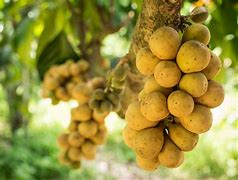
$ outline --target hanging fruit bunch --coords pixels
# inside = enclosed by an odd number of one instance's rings
[[[78,106],[71,110],[71,119],[70,123],[68,127],[68,132],[61,134],[58,138],[58,144],[61,150],[60,157],[59,155],[59,160],[62,164],[66,165],[70,165],[71,167],[76,169],[80,167],[81,161],[84,157],[85,160],[91,160],[95,159],[96,154],[97,146],[104,144],[106,139],[107,130],[104,123],[104,120],[108,113],[100,113],[93,109],[89,107],[89,101],[91,97],[93,90],[99,88],[103,88],[105,84],[102,78],[93,78],[87,85],[83,84],[78,84],[74,91],[77,95]]]
[[[195,22],[186,28],[182,36],[173,28],[166,26],[158,28],[152,35],[150,39],[147,47],[140,49],[136,56],[136,64],[138,71],[144,75],[148,76],[143,88],[139,95],[138,100],[129,105],[125,115],[127,124],[123,131],[123,137],[126,144],[135,152],[138,166],[145,170],[152,171],[156,169],[160,164],[167,167],[172,168],[180,166],[184,160],[184,152],[191,151],[197,145],[199,138],[199,134],[205,133],[211,128],[213,119],[210,108],[214,108],[218,106],[223,102],[224,96],[224,91],[222,85],[212,79],[217,75],[221,68],[221,62],[218,56],[211,51],[208,47],[210,39],[210,34],[209,29],[201,23],[206,20],[208,13],[204,7],[198,7],[193,10],[190,16],[192,21]]]
[[[101,87],[97,89],[93,92],[92,98],[89,104],[91,108],[95,109],[98,113],[108,113],[112,111],[118,112],[120,109],[120,94],[123,90],[126,76],[126,66],[123,64],[119,64],[108,74],[107,79],[107,84],[105,88]]]
[[[45,73],[43,81],[42,92],[43,97],[47,98],[51,98],[53,104],[57,104],[60,100],[64,101],[68,101],[78,95],[75,89],[78,89],[78,84],[81,84],[86,82],[86,74],[89,68],[89,63],[85,60],[82,59],[77,62],[75,62],[71,60],[66,61],[64,64],[52,66],[49,70]]]

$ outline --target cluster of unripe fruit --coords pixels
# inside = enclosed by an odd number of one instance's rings
[[[139,95],[139,100],[129,105],[125,116],[127,124],[123,131],[123,137],[126,144],[135,151],[138,165],[143,169],[151,171],[155,170],[160,164],[171,168],[180,166],[184,159],[184,151],[191,151],[196,145],[199,138],[199,134],[207,132],[211,128],[213,119],[210,109],[219,106],[222,102],[224,98],[224,91],[221,85],[213,79],[221,69],[221,61],[207,46],[210,40],[210,33],[208,28],[204,24],[195,23],[186,28],[181,38],[178,32],[173,28],[166,26],[158,28],[152,35],[149,41],[149,47],[140,49],[136,56],[136,66],[140,73],[148,76],[143,88]]]
[[[120,101],[120,94],[124,86],[126,75],[126,70],[124,65],[118,65],[118,66],[114,68],[112,72],[108,75],[107,86],[96,89],[93,93],[90,103],[89,102],[90,107],[94,109],[100,113],[108,113],[112,111],[116,111],[115,112],[119,111],[121,106]]]
[[[65,63],[60,65],[55,65],[50,68],[49,69],[45,74],[44,77],[42,91],[43,97],[47,98],[51,97],[53,104],[57,104],[60,100],[64,101],[68,101],[73,98],[76,99],[78,98],[78,88],[82,89],[77,85],[85,83],[86,79],[86,74],[89,68],[89,63],[85,60],[80,60],[77,62],[71,61],[73,60],[69,60]]]
[[[98,113],[97,111],[90,108],[87,101],[87,103],[81,104],[71,110],[71,121],[68,127],[68,133],[61,134],[58,138],[58,144],[61,149],[61,154],[60,152],[59,160],[62,164],[69,165],[74,168],[79,168],[81,163],[82,158],[87,160],[91,160],[95,159],[96,154],[97,146],[105,143],[107,131],[104,122],[105,117],[109,114],[105,113]]]

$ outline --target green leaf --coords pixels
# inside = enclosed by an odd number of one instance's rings
[[[66,60],[71,59],[77,59],[78,57],[74,50],[68,41],[66,36],[65,33],[62,32],[57,36],[51,42],[47,44],[42,52],[39,56],[37,63],[37,68],[41,79],[43,79],[44,74],[48,69],[50,67],[55,64],[60,64],[65,62]]]

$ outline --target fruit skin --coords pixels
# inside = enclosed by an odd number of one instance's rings
[[[81,154],[82,156],[80,149],[75,147],[70,147],[67,154],[68,154],[69,159],[72,161],[79,161],[81,158]]]
[[[181,72],[179,68],[176,64],[175,62],[169,61],[161,61],[156,67],[154,73],[155,80],[157,81],[160,86],[167,88],[173,87],[173,86],[177,85],[181,77]]]
[[[90,120],[90,119],[92,115],[92,111],[89,107],[88,104],[81,104],[83,105],[79,105],[78,107],[72,109],[71,114],[72,114],[72,118],[73,120],[82,121],[86,121]]]
[[[147,94],[143,88],[138,94],[138,100],[141,101],[146,95]]]
[[[172,142],[168,136],[169,135],[165,135],[164,144],[161,151],[158,156],[159,162],[163,165],[170,168],[174,168],[178,167],[183,163],[184,157],[184,153]]]
[[[93,143],[97,145],[101,145],[105,143],[106,139],[106,132],[100,131],[98,131],[96,135],[90,138],[90,139]]]
[[[183,151],[191,151],[197,144],[199,139],[199,135],[191,132],[184,128],[180,123],[176,123],[174,124],[170,123],[168,126],[168,130],[170,139]]]
[[[65,88],[61,87],[57,87],[59,88],[56,88],[55,92],[55,96],[59,99],[65,101],[69,101],[70,99],[70,97]]]
[[[192,96],[195,97],[199,97],[203,95],[207,90],[208,86],[208,82],[204,74],[198,72],[196,73],[192,73],[183,75],[179,83],[179,88],[184,91],[188,93]]]
[[[77,132],[71,132],[68,137],[68,142],[71,146],[75,147],[78,147],[84,143],[85,139]]]
[[[136,154],[142,158],[147,159],[152,159],[158,156],[158,155],[162,148],[164,141],[163,128],[161,127],[157,127],[155,128],[150,128],[144,129],[138,132],[135,136],[134,151],[135,149]]]
[[[60,83],[57,79],[50,76],[46,76],[44,79],[44,80],[43,84],[44,82],[44,87],[48,89],[49,90],[53,90],[57,88],[60,84]]]
[[[166,88],[159,85],[155,79],[153,75],[151,75],[146,81],[144,85],[144,89],[145,93],[149,94],[150,93],[155,91],[159,91],[165,95],[166,96],[167,96],[174,90],[171,88]]]
[[[192,97],[187,93],[181,90],[176,90],[171,93],[168,98],[167,101],[169,112],[173,115],[177,117],[181,117],[189,115],[193,110],[194,106],[194,101]]]
[[[138,101],[134,101],[134,102],[130,104],[125,114],[125,118],[127,122],[128,127],[129,127],[134,130],[138,130],[137,131],[150,127],[153,127],[157,125],[159,123],[154,121],[151,121],[147,120],[142,114],[140,110],[140,102]]]
[[[57,139],[57,143],[59,147],[63,149],[67,149],[69,146],[68,140],[69,134],[63,133],[65,134],[61,134]]]
[[[89,120],[91,121],[82,122],[79,124],[78,129],[79,132],[83,137],[88,138],[89,138],[93,136],[97,133],[98,129],[97,128],[97,123],[95,121]]]
[[[93,113],[93,118],[96,122],[100,123],[104,123],[104,119],[107,117],[108,113],[107,112],[101,113],[97,112],[99,111],[94,110]]]
[[[96,152],[96,145],[92,142],[88,140],[86,141],[82,144],[81,151],[82,149],[82,153],[87,154],[95,154]]]
[[[207,67],[201,71],[206,77],[209,81],[210,80],[216,76],[220,71],[222,67],[222,64],[220,59],[217,55],[212,52],[211,51],[211,56],[210,61]]]
[[[201,24],[192,24],[191,26],[187,27],[187,28],[184,33],[183,36],[182,41],[185,42],[191,40],[195,40],[200,42],[206,45],[208,45],[210,41],[210,32],[209,30],[205,25]]]
[[[218,106],[223,102],[224,98],[224,90],[222,86],[222,85],[217,82],[213,80],[210,80],[208,83],[208,88],[206,92],[206,93],[201,96],[197,98],[195,98],[195,102],[199,104],[204,105],[210,108],[214,108]]]
[[[151,121],[159,121],[168,116],[169,114],[169,112],[167,106],[167,101],[165,96],[161,93],[157,91],[146,95],[142,100],[140,104],[140,109],[143,116],[147,119]]]
[[[89,100],[91,95],[91,91],[92,91],[90,87],[83,83],[80,84],[76,86],[75,87],[72,92],[72,97],[76,100],[81,104],[87,103]]]
[[[181,40],[178,33],[175,29],[172,28],[167,26],[163,26],[163,27],[158,28],[152,35],[149,41],[149,45],[150,49],[154,55],[156,55],[159,59],[164,60],[171,60],[175,58],[178,50],[181,43]]]
[[[145,159],[137,155],[136,158],[137,165],[141,168],[147,171],[153,171],[157,169],[160,163],[159,162],[157,157],[156,157],[152,159]]]
[[[188,130],[194,133],[199,134],[206,132],[211,128],[213,119],[212,118],[212,114],[209,108],[206,107],[201,105],[195,104],[193,112],[188,116],[184,117],[181,117],[180,120],[181,124]]]
[[[208,17],[208,12],[206,8],[201,6],[199,7],[194,8],[190,14],[190,16],[193,22],[198,23],[203,23]]]
[[[154,70],[156,66],[159,62],[160,60],[148,49],[150,48],[141,48],[137,54],[136,55],[136,66],[138,70],[141,74],[148,75],[150,75],[154,73]]]
[[[182,72],[187,73],[198,72],[204,69],[208,66],[210,59],[210,52],[208,48],[203,44],[199,42],[194,40],[189,40],[191,41],[186,41],[180,48],[177,55],[176,60],[177,64],[181,70]]]
[[[131,129],[127,124],[123,129],[122,133],[123,139],[126,145],[132,149],[134,148],[135,138],[135,137],[138,132],[138,131]]]

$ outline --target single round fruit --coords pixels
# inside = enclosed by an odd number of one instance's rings
[[[79,125],[78,121],[76,121],[72,120],[69,125],[68,128],[69,132],[73,132],[78,131],[78,123]]]
[[[69,71],[72,76],[77,76],[80,72],[80,68],[77,63],[73,63],[69,65]]]
[[[211,56],[210,61],[207,67],[201,71],[206,77],[209,81],[210,80],[216,76],[220,71],[222,67],[222,64],[220,59],[217,55],[212,52],[211,51]]]
[[[191,41],[186,41],[180,48],[177,55],[176,61],[178,65],[182,72],[187,73],[198,72],[204,69],[208,66],[210,59],[210,53],[208,48],[203,44],[199,42],[194,40],[189,40]]]
[[[181,90],[177,90],[173,92],[169,95],[167,101],[169,112],[173,115],[177,117],[181,117],[189,115],[193,110],[194,106],[194,101],[192,97],[187,93]]]
[[[72,109],[72,112],[71,110],[73,120],[82,121],[86,121],[90,120],[90,119],[92,116],[92,111],[88,105],[89,104],[81,104],[83,105],[79,105],[78,107]]]
[[[163,61],[159,62],[155,69],[154,74],[155,79],[158,83],[161,86],[167,88],[173,87],[173,86],[177,85],[181,77],[181,72],[179,68],[175,62],[169,61]]]
[[[85,140],[78,132],[71,132],[69,135],[68,140],[69,144],[74,147],[78,147],[82,145]]]
[[[159,162],[158,158],[156,157],[152,159],[145,159],[137,155],[136,158],[137,165],[141,168],[147,171],[153,171],[157,169],[160,163]]]
[[[167,106],[167,102],[166,98],[162,93],[158,92],[153,92],[151,93],[146,95],[142,100],[140,105],[140,109],[143,116],[147,119],[151,121],[159,121],[163,119],[169,115],[169,112]]]
[[[55,96],[60,100],[65,101],[69,101],[70,100],[70,96],[67,92],[65,88],[61,87],[59,87],[55,89]]]
[[[95,154],[96,152],[96,145],[92,142],[88,140],[86,141],[82,144],[82,145],[81,149],[83,154]]]
[[[140,110],[140,102],[138,101],[134,101],[134,102],[130,104],[125,114],[125,118],[127,122],[128,127],[129,127],[134,130],[138,130],[137,131],[150,127],[153,127],[157,125],[159,123],[155,121],[154,122],[152,121],[147,120],[142,114]]]
[[[194,8],[190,14],[190,16],[193,22],[198,23],[202,23],[207,19],[209,14],[208,13],[207,9],[205,7],[201,6]]]
[[[195,40],[200,42],[206,45],[210,42],[210,32],[209,30],[205,25],[201,24],[194,24],[190,26],[188,26],[183,35],[182,41],[185,42],[191,40]]]
[[[151,75],[146,81],[144,85],[144,89],[145,93],[149,94],[150,93],[156,91],[158,91],[162,93],[166,96],[167,96],[174,90],[171,88],[166,88],[159,85],[155,79],[153,75]]]
[[[104,119],[107,117],[108,113],[107,112],[101,113],[97,112],[99,111],[94,110],[93,113],[93,119],[99,123],[104,123]]]
[[[181,124],[188,130],[194,133],[199,134],[206,132],[211,128],[213,119],[212,118],[212,114],[209,108],[206,107],[201,105],[195,104],[193,112],[188,116],[186,117],[181,117],[180,120]]]
[[[180,123],[178,123],[172,124],[171,122],[168,126],[168,130],[170,139],[183,151],[191,151],[197,144],[199,139],[199,135],[191,132],[184,128]]]
[[[106,100],[103,100],[101,103],[100,109],[101,107],[102,112],[108,113],[113,109],[113,105],[110,101]]]
[[[59,146],[59,147],[63,149],[67,149],[69,146],[68,140],[69,134],[63,133],[65,134],[61,134],[57,139],[57,143]]]
[[[98,131],[96,135],[90,138],[91,141],[97,145],[101,145],[105,143],[106,139],[106,132],[100,131]]]
[[[175,168],[180,166],[183,162],[184,158],[184,154],[170,139],[166,134],[164,141],[164,144],[162,149],[158,156],[159,162],[163,165],[170,168]]]
[[[208,88],[206,92],[206,93],[201,96],[197,98],[195,98],[195,102],[200,103],[198,104],[204,105],[210,108],[214,108],[218,106],[223,102],[224,98],[224,90],[222,86],[222,85],[215,81],[211,80],[208,83]]]
[[[71,161],[79,161],[81,158],[81,154],[82,156],[80,149],[81,148],[71,147],[70,147],[68,151],[68,156]]]
[[[139,132],[132,129],[127,125],[126,125],[123,130],[122,133],[123,139],[126,145],[132,149],[134,148],[135,139],[135,135]]]
[[[57,88],[60,84],[60,83],[57,79],[52,77],[47,76],[44,78],[44,82],[43,83],[45,88],[47,88],[49,90],[53,90]]]
[[[136,55],[136,66],[138,70],[141,74],[148,75],[150,75],[154,73],[154,70],[156,66],[159,62],[160,60],[147,48],[141,48],[137,54]]]
[[[149,41],[149,45],[150,49],[154,55],[156,55],[159,59],[166,60],[171,60],[175,58],[178,50],[181,43],[181,40],[177,31],[171,27],[165,26],[157,29],[152,35]]]
[[[89,88],[86,84],[82,83],[76,86],[75,87],[72,92],[72,97],[76,100],[81,104],[87,103],[89,101],[91,94],[91,88]]]
[[[208,83],[207,79],[206,79],[205,75],[199,72],[195,73],[192,73],[183,75],[179,83],[179,87],[180,89],[185,91],[191,95],[191,96],[195,97],[199,97],[203,95],[207,91]]]
[[[97,133],[97,123],[95,121],[89,120],[91,121],[82,122],[79,124],[78,129],[79,132],[83,137],[88,138],[92,137],[93,136]]]
[[[158,155],[162,148],[164,141],[163,128],[161,127],[158,127],[154,128],[150,128],[144,129],[138,132],[135,136],[135,138],[134,149],[137,155],[145,159],[152,159],[158,156]]]
[[[105,94],[103,89],[97,89],[93,92],[92,97],[93,99],[98,100],[103,100],[105,98]]]
[[[79,66],[80,72],[86,72],[89,68],[90,65],[89,64],[86,60],[82,59],[81,60],[77,62],[78,66]]]

